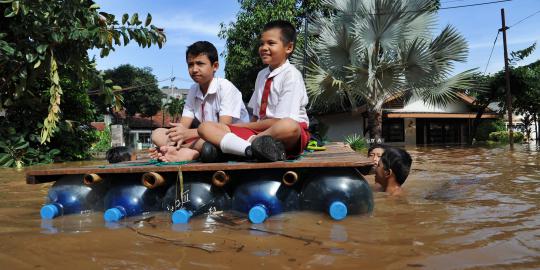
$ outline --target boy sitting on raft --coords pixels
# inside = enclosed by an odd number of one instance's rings
[[[198,133],[205,141],[200,159],[210,162],[218,161],[222,153],[231,154],[261,161],[276,161],[301,154],[309,141],[308,124],[309,120],[305,108],[308,103],[308,99],[302,75],[288,60],[294,49],[296,36],[296,31],[291,23],[284,21],[271,21],[264,26],[260,39],[259,54],[262,60],[268,67],[260,71],[256,79],[254,92],[248,104],[253,111],[251,122],[245,123],[230,124],[209,122],[202,123],[198,129]]]
[[[249,116],[242,100],[242,94],[229,80],[213,77],[219,66],[217,50],[214,45],[206,41],[198,41],[188,47],[186,53],[186,59],[190,76],[195,82],[189,90],[184,107],[180,123],[170,123],[173,127],[169,129],[159,128],[152,132],[152,141],[159,149],[150,151],[151,157],[163,161],[185,161],[198,159],[204,141],[198,138],[197,129],[198,124],[208,121],[229,124],[249,121]]]
[[[402,186],[409,174],[412,162],[412,159],[408,152],[399,148],[385,148],[384,152],[375,168],[375,182],[381,185],[381,191],[386,192],[391,196],[400,195],[403,193]]]

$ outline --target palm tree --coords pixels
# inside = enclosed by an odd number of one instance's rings
[[[472,87],[472,69],[450,77],[454,62],[462,62],[466,60],[468,50],[466,41],[452,26],[446,26],[437,37],[433,37],[432,33],[435,27],[435,13],[437,1],[431,0],[322,0],[323,3],[331,8],[330,14],[317,14],[312,21],[310,32],[315,36],[315,40],[308,49],[308,72],[306,76],[306,84],[312,108],[324,109],[340,107],[346,109],[357,110],[358,106],[365,104],[368,112],[368,127],[370,138],[380,140],[382,131],[382,106],[388,98],[401,98],[407,101],[413,98],[420,98],[428,105],[445,105],[456,97],[456,90]]]
[[[184,103],[185,105],[185,100],[180,98],[173,98],[169,100],[169,101],[165,106],[167,113],[173,118],[173,122],[178,122],[179,118],[183,111]]]

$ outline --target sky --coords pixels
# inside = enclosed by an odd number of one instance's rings
[[[166,44],[160,50],[156,45],[149,48],[140,48],[134,41],[127,46],[118,47],[105,58],[100,58],[97,50],[90,51],[90,55],[96,55],[98,69],[102,70],[114,68],[122,64],[131,64],[138,67],[150,67],[162,86],[174,86],[187,89],[193,83],[189,76],[185,59],[185,51],[188,45],[200,40],[212,41],[221,55],[225,48],[225,41],[217,36],[221,23],[228,24],[234,21],[240,8],[237,0],[161,0],[157,1],[129,0],[119,0],[111,1],[97,0],[101,10],[116,15],[119,20],[124,13],[138,13],[143,22],[149,12],[153,18],[152,24],[164,28],[167,38]],[[540,40],[540,0],[513,0],[508,2],[454,9],[443,9],[449,7],[489,2],[498,0],[441,0],[441,9],[438,14],[438,28],[433,34],[437,34],[448,24],[453,26],[468,40],[469,56],[465,63],[457,63],[455,72],[476,68],[480,72],[492,73],[502,70],[504,66],[502,34],[498,37],[489,66],[488,59],[497,33],[501,26],[501,18],[500,9],[504,7],[506,15],[506,24],[511,27],[507,32],[508,53],[525,48]],[[540,59],[540,43],[537,49],[530,57],[518,64],[526,64]],[[220,56],[220,67],[215,76],[224,77],[225,60]],[[536,14],[518,24],[517,22],[535,13]],[[174,82],[170,81],[171,74],[176,78]]]

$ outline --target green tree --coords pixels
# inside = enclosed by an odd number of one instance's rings
[[[168,114],[173,118],[173,122],[178,122],[181,115],[183,111],[185,100],[180,98],[171,98],[167,104],[165,104],[165,108]]]
[[[311,14],[320,9],[321,5],[319,0],[304,1],[300,0],[239,0],[241,10],[237,15],[236,21],[226,25],[222,23],[219,37],[226,40],[226,50],[224,54],[226,62],[225,71],[225,75],[242,93],[245,101],[249,100],[253,90],[255,80],[258,73],[264,66],[258,54],[259,40],[260,33],[264,25],[269,21],[278,19],[290,21],[296,28],[300,30],[302,26],[302,21],[307,14]],[[303,41],[301,36],[295,53],[299,53]]]
[[[404,99],[419,98],[429,105],[444,105],[456,98],[456,90],[467,89],[472,85],[471,70],[450,77],[454,62],[462,62],[466,60],[467,46],[465,39],[451,26],[446,26],[438,36],[432,37],[432,30],[436,24],[436,1],[428,0],[389,0],[371,1],[349,0],[324,0],[323,3],[334,9],[331,16],[317,15],[314,20],[312,33],[317,33],[317,39],[308,51],[308,57],[311,61],[306,79],[306,85],[313,106],[322,110],[337,108],[355,110],[361,104],[367,105],[369,135],[373,139],[381,139],[382,127],[382,106],[389,97],[399,97]]]
[[[88,58],[88,49],[101,49],[101,57],[105,57],[115,46],[126,45],[133,40],[142,47],[161,46],[165,41],[165,37],[161,30],[151,24],[151,15],[147,15],[144,23],[140,21],[137,13],[131,16],[124,14],[120,22],[116,20],[114,15],[99,11],[99,6],[92,1],[47,1],[29,0],[25,1],[1,0],[0,5],[0,74],[0,112],[4,112],[0,119],[0,165],[14,166],[15,164],[26,165],[42,162],[49,162],[56,158],[67,160],[72,159],[82,159],[88,157],[88,148],[97,138],[89,123],[95,118],[94,110],[86,91],[97,89],[97,93],[105,93],[108,101],[120,104],[120,96],[114,96],[112,81],[105,80],[102,73],[97,72],[94,61]],[[62,134],[56,137],[52,134]]]
[[[158,87],[158,82],[156,78],[152,73],[152,69],[148,67],[142,68],[135,67],[126,63],[110,70],[106,70],[104,77],[113,81],[115,85],[121,86],[123,99],[124,107],[128,115],[132,116],[138,113],[144,116],[150,117],[155,115],[161,108],[161,100],[164,95]]]
[[[137,12],[131,16],[124,14],[119,23],[114,15],[98,11],[100,7],[91,0],[71,1],[52,1],[30,0],[26,1],[4,0],[0,2],[0,10],[3,14],[0,18],[0,110],[4,109],[9,115],[16,100],[38,95],[48,95],[48,113],[42,116],[41,143],[48,142],[59,124],[63,91],[60,80],[63,72],[69,69],[73,70],[81,81],[96,76],[88,58],[88,49],[101,49],[101,57],[105,57],[117,45],[127,45],[132,39],[144,48],[156,44],[161,47],[165,40],[165,36],[159,29],[150,24],[152,17],[148,13],[144,23],[139,20]],[[39,80],[45,80],[41,83],[35,83]]]
[[[540,103],[540,60],[525,66],[517,67],[518,63],[530,55],[536,49],[536,42],[527,48],[517,51],[511,52],[510,65],[509,73],[513,107],[517,113],[522,114],[526,117],[525,125],[529,128],[530,124],[537,119]],[[477,110],[477,114],[473,123],[471,140],[477,137],[477,130],[481,122],[481,117],[490,103],[497,102],[502,112],[506,109],[506,82],[505,71],[503,70],[489,76],[479,76],[475,78],[476,86],[471,89],[471,93],[475,98],[475,106]]]

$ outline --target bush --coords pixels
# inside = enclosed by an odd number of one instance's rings
[[[504,121],[503,121],[499,119],[497,120],[483,120],[480,124],[477,129],[476,140],[479,141],[487,141],[489,138],[490,133],[495,132],[502,131],[506,131],[506,127]]]
[[[51,163],[60,152],[58,149],[52,149],[47,146],[39,145],[39,147],[31,148],[30,143],[26,138],[28,137],[35,141],[40,139],[35,135],[26,136],[28,135],[26,133],[18,134],[14,128],[7,128],[0,131],[0,167],[15,167],[20,168],[27,165]]]
[[[498,131],[494,132],[489,133],[489,141],[495,142],[498,143],[507,143],[509,142],[508,133],[507,131]],[[513,134],[514,142],[516,143],[520,143],[522,142],[524,138],[524,134],[521,132],[514,132]]]
[[[346,137],[345,138],[345,143],[349,145],[353,150],[357,151],[364,150],[368,148],[368,146],[367,142],[363,136],[357,134],[353,134]]]
[[[104,152],[111,148],[111,132],[109,127],[107,127],[102,131],[96,131],[96,133],[98,138],[97,143],[92,146],[91,150],[94,152]]]

